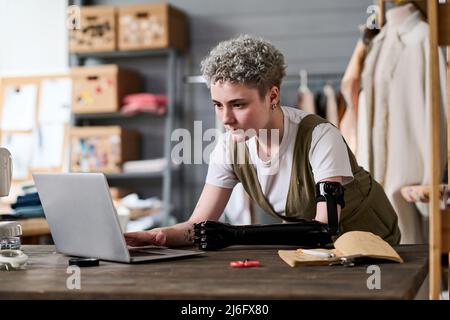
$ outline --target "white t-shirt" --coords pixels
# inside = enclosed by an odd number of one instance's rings
[[[262,191],[269,202],[278,214],[284,214],[290,181],[293,159],[293,153],[299,124],[303,118],[309,114],[302,110],[289,107],[280,107],[284,115],[284,131],[282,140],[280,144],[278,156],[279,162],[273,161],[264,162],[258,157],[257,152],[256,138],[252,137],[246,141],[249,152],[251,163],[255,166]],[[341,134],[337,128],[328,123],[317,125],[313,131],[309,159],[315,182],[334,176],[343,176],[343,185],[351,182],[353,177],[346,145]],[[230,162],[230,152],[227,141],[231,138],[228,131],[219,140],[210,156],[210,160],[206,182],[208,184],[226,188],[233,188],[239,181],[235,175]]]

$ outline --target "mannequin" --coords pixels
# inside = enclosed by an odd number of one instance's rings
[[[395,42],[397,35],[399,26],[413,13],[417,11],[415,7],[411,2],[402,6],[392,8],[386,14],[387,25],[385,37],[375,66],[374,75],[374,85],[375,91],[374,98],[375,111],[373,115],[374,119],[373,124],[373,139],[372,137],[374,159],[373,174],[374,177],[383,187],[385,182],[386,166],[386,154],[389,150],[386,150],[388,135],[387,112],[388,114],[387,104],[379,97],[384,97],[388,95],[389,89],[388,85],[391,74],[389,68],[390,66],[391,52],[397,48],[393,48],[399,43]]]
[[[386,14],[386,18],[388,23],[393,26],[398,26],[405,21],[406,17],[407,18],[413,13],[417,10],[414,4],[412,3],[408,3],[403,5],[395,7],[389,10]]]
[[[430,183],[428,140],[429,124],[427,120],[430,104],[428,75],[429,57],[429,26],[421,13],[412,2],[402,6],[393,8],[386,13],[387,22],[381,31],[373,40],[366,56],[362,76],[363,94],[360,94],[360,108],[363,104],[367,115],[362,127],[367,126],[367,137],[364,142],[369,146],[367,154],[369,169],[375,180],[382,185],[398,216],[399,227],[402,234],[401,244],[423,243],[425,239],[422,230],[422,215],[427,216],[427,211],[408,202],[402,197],[401,188],[407,185],[426,185]],[[441,161],[445,165],[446,143],[446,103],[445,88],[441,85],[440,108],[441,136]],[[445,63],[441,52],[439,52],[439,71],[441,78],[445,73]],[[361,137],[361,130],[358,122],[358,141]]]

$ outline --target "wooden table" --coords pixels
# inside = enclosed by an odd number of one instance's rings
[[[175,260],[130,265],[100,261],[100,267],[81,268],[81,289],[69,290],[66,285],[68,277],[72,275],[67,273],[68,257],[54,252],[54,246],[29,245],[22,248],[31,257],[26,270],[13,272],[0,272],[0,299],[410,299],[414,298],[428,272],[428,247],[424,245],[407,245],[394,247],[406,263],[378,263],[381,273],[381,289],[368,290],[367,281],[371,274],[366,273],[368,265],[353,267],[334,266],[304,267],[292,268],[279,258],[276,247],[232,247],[221,251],[207,252],[202,256]],[[262,265],[258,268],[229,268],[230,260],[259,259]]]

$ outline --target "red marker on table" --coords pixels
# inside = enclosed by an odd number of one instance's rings
[[[254,267],[258,267],[260,266],[260,262],[257,260],[246,260],[242,261],[231,261],[229,265],[234,268],[241,268]]]

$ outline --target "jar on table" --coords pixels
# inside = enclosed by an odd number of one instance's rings
[[[21,242],[20,237],[22,234],[22,228],[19,223],[14,221],[8,222],[0,222],[0,250],[20,250],[21,246]]]

